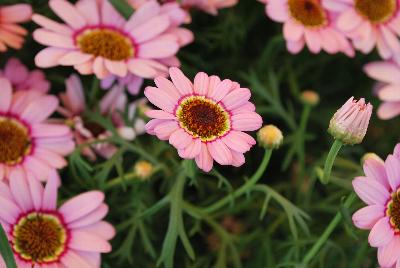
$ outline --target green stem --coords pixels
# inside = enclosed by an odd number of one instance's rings
[[[305,139],[305,134],[308,121],[311,110],[311,105],[306,104],[304,107],[301,117],[300,126],[299,124],[298,140],[298,154],[300,165],[300,170],[303,171],[305,162],[305,151],[304,147]]]
[[[336,139],[333,144],[330,150],[326,160],[325,163],[323,177],[321,178],[321,182],[324,184],[328,184],[330,179],[331,172],[335,158],[336,158],[339,151],[343,145],[344,144],[340,141]]]
[[[341,212],[337,212],[337,213],[331,222],[317,241],[304,257],[302,263],[306,268],[308,266],[307,265],[312,259],[319,251],[328,239],[329,237],[335,229],[342,219],[342,215]],[[348,209],[352,204],[355,200],[356,196],[354,192],[352,192],[347,198],[344,203],[344,207]]]
[[[212,213],[216,211],[232,201],[233,199],[238,197],[245,193],[253,186],[254,186],[264,173],[266,168],[267,168],[269,161],[271,157],[272,151],[271,149],[266,149],[265,152],[262,162],[254,175],[243,185],[238,189],[236,190],[231,194],[223,198],[217,202],[203,209],[202,208],[203,213],[208,214]]]
[[[11,248],[6,234],[1,224],[0,225],[0,252],[1,256],[2,256],[7,268],[17,268],[13,252]]]

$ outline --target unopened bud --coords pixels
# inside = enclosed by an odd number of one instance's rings
[[[306,104],[313,106],[315,106],[319,104],[320,98],[317,92],[311,90],[307,90],[302,92],[300,98],[303,103]]]
[[[276,149],[282,144],[283,140],[283,135],[279,128],[273,125],[266,125],[259,130],[257,134],[258,141],[262,147],[266,148],[271,149]]]
[[[141,160],[136,163],[134,167],[134,171],[136,175],[139,179],[144,180],[149,179],[152,174],[154,170],[154,168],[152,164],[147,161],[143,160]]]

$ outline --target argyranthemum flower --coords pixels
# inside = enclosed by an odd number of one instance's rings
[[[396,54],[400,54],[400,43],[399,39],[400,33],[400,0],[382,0],[378,1],[374,0],[324,0],[331,8],[339,11],[340,15],[337,22],[338,28],[347,34],[352,40],[355,48],[364,53],[370,53],[376,46],[381,57],[385,59],[391,58]]]
[[[13,5],[5,6],[0,6],[0,51],[3,52],[7,50],[7,46],[15,49],[19,49],[23,46],[24,38],[28,32],[22,27],[17,24],[29,21],[31,17],[32,13],[32,9],[30,5],[26,4],[17,4]]]
[[[331,54],[342,52],[349,56],[354,56],[354,51],[350,43],[346,38],[343,33],[336,29],[335,20],[337,14],[326,9],[320,0],[271,0],[266,3],[266,14],[273,20],[279,22],[284,23],[283,30],[283,34],[286,41],[288,51],[295,54],[300,52],[306,45],[312,53],[318,53],[323,50]]]
[[[383,102],[378,109],[377,114],[382,119],[390,119],[396,116],[400,115],[400,67],[394,63],[389,61],[386,62],[382,61],[380,62],[375,62],[365,65],[364,70],[370,77],[377,80],[380,84],[379,88],[377,91],[378,96]]]
[[[334,138],[339,140],[345,144],[352,145],[361,143],[363,139],[366,134],[371,116],[373,107],[370,103],[366,103],[364,97],[357,101],[352,96],[334,115],[330,121],[329,127],[328,131]]]
[[[58,100],[55,96],[47,95],[41,92],[34,90],[13,92],[12,85],[6,78],[2,77],[0,80],[0,181],[5,177],[12,176],[13,172],[18,172],[22,169],[28,173],[32,173],[33,177],[40,180],[46,180],[50,171],[55,168],[59,169],[67,165],[64,156],[68,155],[74,148],[74,144],[71,133],[68,127],[62,124],[56,124],[47,122],[48,118],[58,107]]]
[[[87,107],[82,83],[77,75],[71,75],[66,81],[66,92],[60,95],[63,106],[58,109],[61,114],[67,118],[67,123],[72,127],[76,143],[79,144],[105,139],[112,136],[111,132],[84,116],[84,112],[92,107]],[[145,133],[145,124],[144,120],[135,115],[137,106],[137,102],[129,104],[128,111],[128,119],[133,122],[134,127],[128,127],[121,116],[121,113],[125,111],[128,105],[128,100],[126,95],[121,87],[115,86],[100,100],[99,105],[100,111],[105,117],[110,116],[114,125],[121,137],[132,141],[136,136]],[[109,143],[98,143],[83,148],[82,153],[92,160],[96,160],[96,153],[105,158],[109,158],[117,151],[117,147]]]
[[[367,206],[357,211],[353,216],[353,221],[356,226],[361,229],[371,230],[368,239],[371,246],[378,248],[378,258],[379,264],[383,267],[399,267],[400,263],[400,258],[397,253],[400,249],[400,194],[399,190],[400,186],[400,143],[395,148],[393,155],[389,155],[385,162],[373,159],[367,159],[364,164],[365,177],[358,177],[353,180],[353,187],[357,194],[367,205]]]
[[[160,9],[160,15],[167,15],[170,21],[170,27],[163,33],[174,35],[177,39],[179,46],[182,47],[187,45],[193,42],[194,38],[193,34],[190,30],[180,27],[186,21],[188,14],[176,1],[172,2],[165,2],[160,5],[154,0],[132,0],[128,3],[136,10],[140,10],[141,7],[147,4],[153,5],[155,9]],[[133,74],[128,74],[127,76],[118,78],[116,75],[112,75],[101,81],[102,88],[107,89],[111,88],[115,81],[121,86],[126,87],[129,93],[136,95],[138,94],[143,83],[143,78]],[[160,63],[170,67],[180,67],[180,60],[175,56],[159,59]]]
[[[115,228],[110,224],[102,220],[108,214],[108,207],[104,202],[104,193],[97,191],[87,192],[74,197],[57,208],[57,193],[59,182],[58,174],[53,170],[45,188],[40,182],[33,180],[27,180],[27,176],[22,169],[10,175],[9,186],[1,182],[0,205],[2,212],[0,216],[0,223],[6,232],[16,260],[18,267],[65,268],[96,268],[101,266],[101,253],[111,252],[111,246],[108,241],[115,236]],[[5,268],[5,265],[0,263],[0,267]]]
[[[36,90],[40,92],[44,93],[48,92],[50,88],[50,84],[45,77],[44,73],[40,70],[35,70],[31,71],[25,66],[21,63],[19,59],[15,58],[10,58],[6,63],[3,70],[0,70],[0,77],[3,76],[7,78],[12,84],[13,89],[17,91],[22,90]]]
[[[167,67],[159,61],[174,56],[179,49],[179,43],[176,36],[166,33],[171,24],[168,15],[160,13],[160,6],[154,1],[140,7],[127,22],[113,7],[107,0],[80,0],[74,5],[65,0],[50,0],[49,4],[52,9],[66,24],[61,24],[40,15],[34,15],[32,19],[43,28],[36,30],[33,34],[35,40],[41,44],[49,46],[36,55],[35,61],[38,66],[45,68],[60,65],[72,66],[82,74],[95,74],[98,78],[102,79],[112,75],[123,77],[131,73],[143,78],[153,78],[161,73],[166,73]]]
[[[153,119],[146,126],[147,132],[163,140],[167,140],[177,149],[180,156],[186,159],[195,159],[198,167],[207,172],[211,170],[213,165],[213,160],[222,165],[241,166],[245,161],[244,154],[256,143],[254,139],[242,131],[253,131],[259,129],[262,125],[262,117],[255,112],[255,106],[249,101],[251,94],[249,89],[241,88],[239,84],[228,79],[221,81],[218,76],[209,76],[202,72],[198,73],[194,80],[194,84],[177,68],[172,67],[169,71],[172,82],[162,77],[156,77],[155,82],[158,87],[146,87],[145,94],[150,102],[162,110],[147,110],[146,115]]]

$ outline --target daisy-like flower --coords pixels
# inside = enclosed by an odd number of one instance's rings
[[[400,54],[400,43],[399,39],[400,33],[400,0],[382,0],[378,1],[374,0],[324,0],[327,6],[340,12],[337,22],[338,28],[347,34],[352,40],[355,48],[364,53],[370,53],[376,46],[382,58],[387,59],[391,58],[396,54]]]
[[[364,70],[370,78],[376,79],[379,83],[379,87],[377,91],[376,90],[378,96],[383,102],[378,109],[377,113],[379,118],[384,119],[390,119],[399,115],[400,115],[400,67],[394,63],[389,61],[383,61],[379,62],[373,62],[365,65]]]
[[[336,139],[339,140],[345,144],[352,145],[361,143],[363,139],[366,134],[371,116],[373,107],[370,103],[366,103],[364,98],[359,99],[361,100],[354,100],[354,97],[351,97],[334,115],[330,121],[328,132]]]
[[[253,138],[242,131],[254,131],[262,127],[262,117],[255,112],[255,107],[249,100],[251,96],[250,90],[246,88],[241,88],[239,84],[228,79],[221,81],[218,76],[209,76],[202,72],[198,73],[194,80],[194,85],[178,68],[172,67],[169,71],[172,82],[165,78],[159,76],[155,80],[157,87],[146,87],[145,96],[156,106],[162,110],[148,110],[146,115],[153,119],[146,126],[147,132],[152,135],[156,135],[160,140],[167,140],[177,149],[180,156],[186,159],[195,159],[198,167],[207,172],[211,170],[213,165],[213,160],[223,165],[241,166],[245,161],[244,155],[256,142]]]
[[[162,14],[159,4],[152,2],[142,6],[126,21],[107,0],[80,0],[74,5],[65,0],[49,0],[50,8],[67,24],[62,24],[51,20],[43,16],[35,14],[32,19],[43,28],[36,30],[33,34],[35,41],[50,47],[44,49],[36,55],[35,61],[38,66],[45,68],[60,65],[72,66],[82,74],[95,74],[100,80],[112,75],[123,77],[131,73],[143,78],[153,78],[161,73],[166,73],[167,67],[159,60],[175,56],[180,47],[176,36],[167,32],[171,24],[168,15]]]
[[[84,116],[84,112],[88,109],[85,98],[82,83],[77,75],[71,75],[66,81],[66,92],[59,96],[64,107],[59,107],[58,111],[67,118],[67,124],[71,126],[73,130],[76,143],[80,144],[105,139],[112,136],[111,132]],[[135,115],[138,104],[137,102],[130,104],[128,108],[128,119],[133,123],[133,127],[128,127],[121,115],[126,109],[128,104],[126,95],[121,87],[115,86],[101,99],[99,104],[100,112],[105,116],[110,116],[114,125],[120,136],[128,140],[133,140],[136,136],[145,133],[145,124],[144,120]],[[95,161],[97,154],[105,158],[109,158],[117,151],[117,147],[109,143],[95,143],[90,147],[84,147],[82,153],[90,159]]]
[[[312,53],[318,53],[323,50],[331,54],[342,52],[349,56],[354,56],[354,51],[350,43],[342,32],[336,28],[335,21],[337,14],[325,8],[321,0],[269,0],[266,4],[266,14],[273,20],[279,22],[284,23],[283,29],[283,33],[286,43],[288,51],[294,54],[299,53],[306,45]]]
[[[17,91],[22,90],[36,90],[40,92],[44,93],[48,92],[50,88],[50,84],[45,77],[44,73],[40,70],[35,70],[31,71],[25,66],[16,58],[12,58],[7,61],[3,70],[0,70],[0,77],[3,76],[7,78],[11,82],[13,89]]]
[[[359,229],[371,230],[368,239],[370,246],[378,248],[378,258],[379,264],[383,267],[400,267],[400,256],[397,254],[400,249],[400,158],[400,143],[395,148],[393,155],[389,155],[385,161],[368,157],[365,161],[364,166],[365,177],[358,177],[353,180],[353,186],[356,193],[367,206],[357,211],[353,216],[353,222]]]
[[[55,168],[62,168],[68,164],[64,158],[74,149],[74,144],[71,133],[68,127],[62,124],[55,124],[47,122],[48,118],[58,108],[58,100],[55,96],[47,95],[35,90],[13,92],[12,85],[6,78],[2,77],[0,81],[0,180],[11,175],[21,169],[25,170],[39,180],[46,180],[50,171]]]
[[[180,27],[184,23],[186,22],[189,15],[187,11],[181,8],[179,4],[175,1],[165,1],[160,6],[160,14],[167,15],[170,21],[170,25],[164,34],[170,34],[176,36],[179,46],[182,47],[187,45],[193,42],[194,38],[193,34],[190,30]],[[102,80],[101,85],[103,89],[110,89],[116,80],[121,87],[126,87],[129,93],[136,95],[139,93],[143,83],[143,78],[133,74],[128,74],[127,76],[118,78],[116,75],[112,75]],[[143,6],[152,2],[152,5],[157,6],[156,0],[130,0],[129,3],[135,10],[139,10]],[[158,61],[169,67],[180,67],[180,60],[175,56],[174,56],[162,59]],[[167,75],[166,71],[163,75]],[[160,73],[161,76],[164,73]]]
[[[30,5],[26,4],[16,4],[14,5],[4,6],[0,6],[0,51],[3,52],[7,50],[7,46],[16,49],[20,49],[24,42],[24,37],[28,34],[27,30],[17,24],[29,21],[32,15],[32,9]]]
[[[96,268],[101,266],[101,253],[111,252],[111,246],[108,241],[115,235],[115,228],[110,224],[102,220],[108,212],[108,207],[104,202],[104,193],[97,191],[92,191],[81,194],[65,202],[61,207],[57,208],[57,194],[59,182],[58,174],[53,170],[44,188],[40,182],[33,180],[27,180],[27,175],[21,170],[12,174],[9,180],[9,185],[0,182],[1,191],[0,196],[1,205],[0,222],[6,232],[16,260],[18,267],[23,268],[33,267],[50,268]],[[5,268],[5,264],[1,260],[0,267]]]

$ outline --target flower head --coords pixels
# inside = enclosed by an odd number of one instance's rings
[[[41,92],[34,90],[13,92],[12,85],[8,79],[1,77],[0,83],[0,180],[22,170],[27,171],[29,176],[42,180],[46,180],[50,171],[55,168],[61,168],[67,165],[64,156],[68,155],[74,148],[74,144],[71,133],[68,127],[62,124],[58,124],[47,122],[48,118],[58,108],[58,100],[55,96],[47,95]]]
[[[280,129],[273,125],[267,125],[263,127],[257,132],[257,134],[258,142],[264,147],[270,149],[275,149],[279,148],[283,141],[283,135]]]
[[[337,29],[335,24],[336,12],[326,9],[324,1],[318,0],[270,0],[266,2],[266,14],[273,20],[279,22],[284,23],[283,32],[287,44],[287,48],[290,52],[295,54],[301,51],[306,44],[312,53],[318,53],[323,50],[331,54],[342,52],[350,56],[354,56],[354,50],[349,42],[342,32]]]
[[[330,122],[328,131],[334,138],[339,140],[346,144],[351,145],[357,144],[361,143],[366,133],[371,115],[373,107],[370,103],[366,104],[363,98],[358,101],[354,100],[354,97],[351,97],[334,115]]]
[[[318,105],[318,104],[320,100],[319,94],[317,92],[310,90],[306,90],[302,92],[300,98],[303,103],[309,105],[314,106]]]
[[[337,25],[340,30],[346,33],[346,35],[352,39],[355,48],[364,53],[370,53],[376,46],[380,55],[385,59],[391,58],[396,54],[400,54],[400,43],[399,39],[400,33],[398,29],[400,25],[400,0],[354,0],[350,1],[334,0],[325,0],[327,6],[340,12],[337,22]]]
[[[167,65],[162,61],[173,58],[180,48],[179,40],[176,35],[170,34],[171,28],[171,21],[168,15],[162,13],[159,5],[156,1],[152,1],[142,6],[126,21],[107,0],[79,0],[75,5],[65,0],[49,0],[50,8],[66,23],[64,25],[37,14],[31,18],[42,27],[33,33],[34,39],[41,44],[49,46],[36,55],[35,61],[38,66],[45,68],[60,65],[72,66],[82,74],[95,74],[100,80],[112,76],[124,77],[129,73],[144,78],[153,78],[158,75],[167,74]]]
[[[17,24],[29,21],[31,17],[32,13],[32,9],[30,5],[26,4],[17,4],[13,5],[5,6],[0,6],[0,52],[3,52],[7,50],[7,46],[15,49],[19,49],[23,46],[24,38],[28,32],[23,28]]]
[[[383,102],[378,109],[377,113],[379,118],[384,119],[390,119],[399,115],[400,115],[400,67],[394,63],[389,61],[375,62],[367,64],[364,69],[368,76],[378,81],[380,85],[377,91],[378,96]]]
[[[108,212],[108,207],[104,202],[104,193],[97,191],[92,191],[81,194],[65,202],[61,207],[57,208],[57,192],[60,181],[57,173],[53,170],[45,187],[37,180],[27,180],[27,174],[21,170],[20,172],[11,174],[9,185],[0,182],[2,190],[0,194],[1,205],[3,212],[0,216],[0,223],[6,232],[16,260],[18,267],[34,267],[39,266],[44,268],[57,267],[75,268],[80,267],[100,267],[100,254],[112,251],[108,241],[116,234],[113,226],[102,220]]]
[[[105,139],[112,136],[112,133],[100,125],[84,115],[84,112],[92,107],[87,107],[82,83],[77,75],[71,75],[66,81],[66,92],[61,94],[60,97],[63,107],[59,107],[59,112],[66,118],[73,130],[76,143],[79,144]],[[110,117],[114,126],[121,137],[127,140],[133,140],[136,136],[145,132],[144,126],[145,124],[144,120],[136,116],[136,109],[138,104],[135,102],[128,105],[128,100],[126,95],[121,87],[115,86],[100,100],[99,106],[101,114]],[[92,160],[96,160],[96,153],[105,158],[110,158],[117,151],[117,147],[109,143],[95,143],[90,147],[84,147],[82,153]],[[128,118],[133,125],[133,127],[127,125],[120,114],[128,108]]]
[[[42,71],[38,69],[31,71],[25,66],[16,58],[10,58],[6,63],[3,70],[0,70],[0,77],[3,76],[7,78],[11,82],[13,89],[17,91],[22,90],[36,90],[40,92],[45,93],[49,91],[50,87],[50,83],[46,80],[45,75]]]
[[[256,143],[254,139],[242,131],[253,131],[259,129],[262,124],[262,119],[255,111],[255,106],[249,101],[251,94],[249,89],[241,88],[239,84],[228,79],[222,81],[216,76],[209,76],[202,72],[198,73],[194,80],[194,84],[177,68],[171,68],[169,72],[173,82],[159,76],[155,80],[157,87],[146,87],[145,94],[150,102],[162,110],[147,110],[146,115],[153,119],[146,126],[147,132],[163,140],[167,140],[177,149],[180,156],[186,159],[195,159],[198,166],[205,171],[210,171],[213,165],[213,160],[222,165],[228,165],[241,166],[245,161],[243,153],[245,153]]]
[[[371,230],[368,238],[369,244],[373,247],[378,247],[378,258],[379,264],[384,267],[400,266],[400,260],[397,253],[400,248],[400,238],[399,234],[400,230],[400,161],[399,157],[400,147],[399,143],[395,149],[393,155],[389,155],[384,162],[373,159],[367,159],[364,164],[365,177],[356,177],[353,181],[353,188],[361,200],[368,205],[354,213],[353,217],[353,221],[356,226],[361,229]]]

